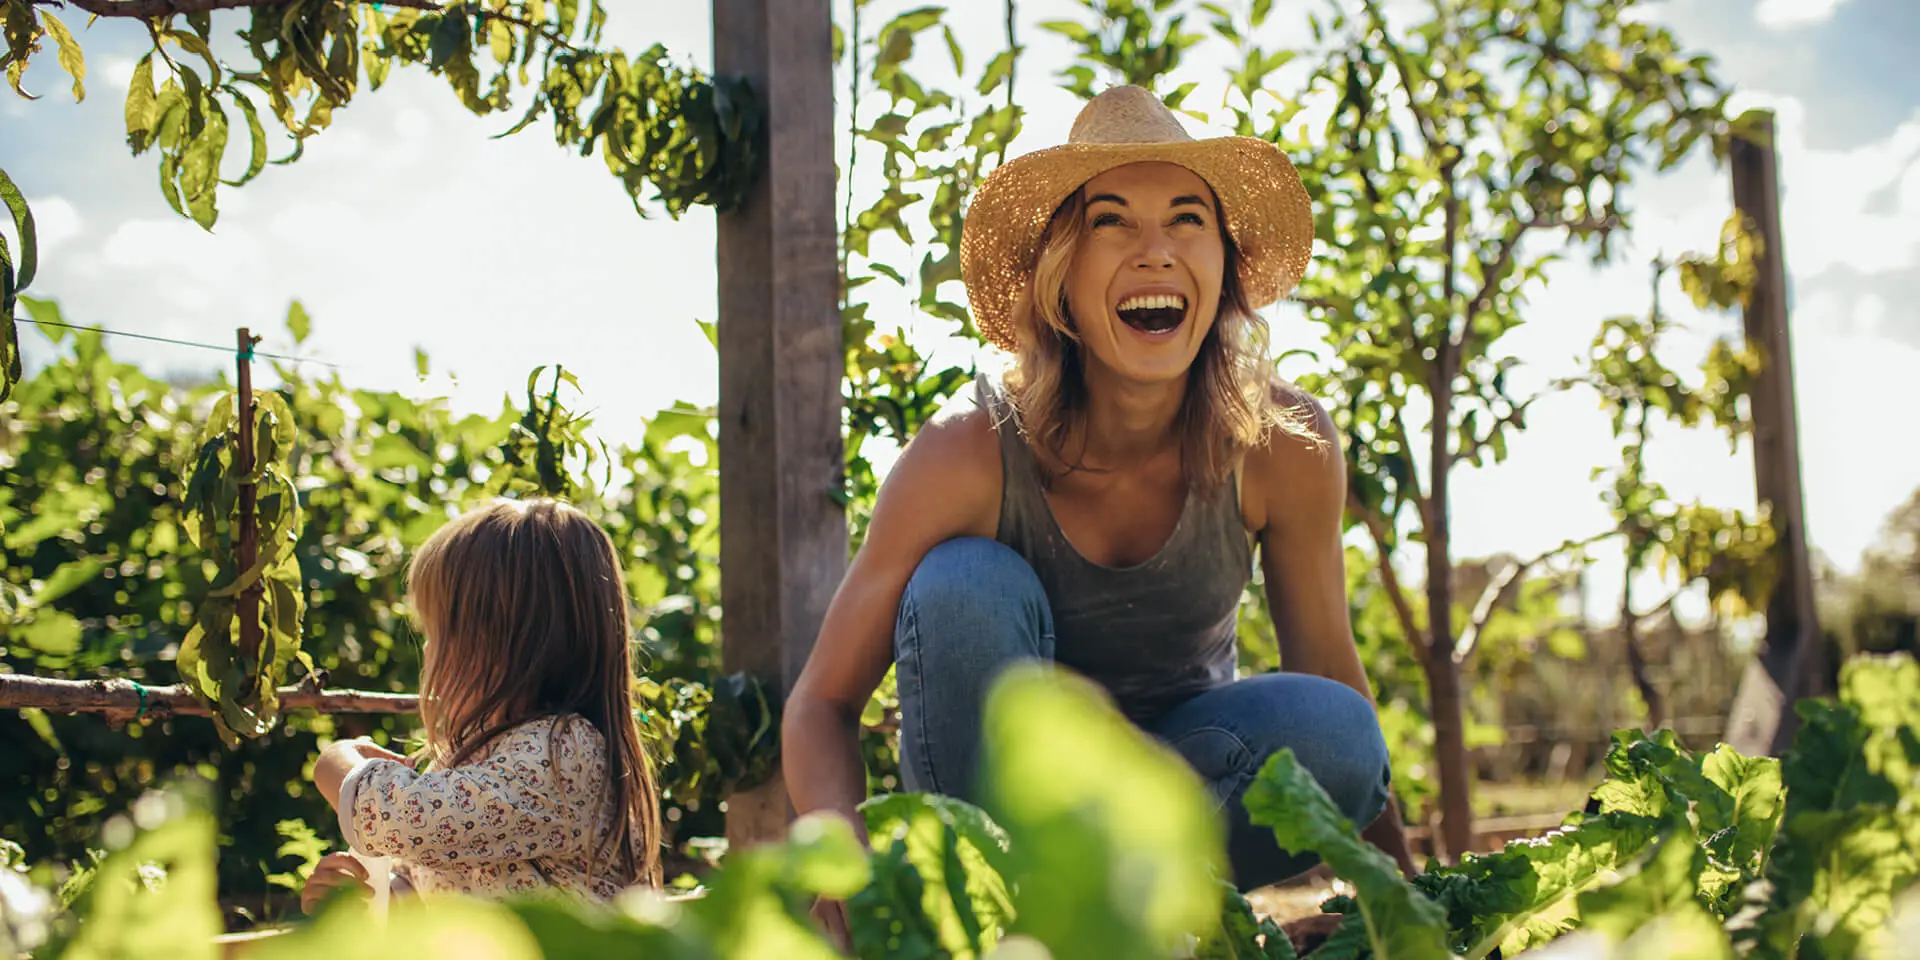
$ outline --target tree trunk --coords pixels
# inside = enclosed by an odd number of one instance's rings
[[[1632,610],[1631,581],[1632,570],[1628,571],[1628,585],[1623,587],[1620,615],[1620,627],[1630,674],[1646,706],[1647,714],[1646,731],[1657,730],[1666,724],[1665,700],[1648,675],[1646,659],[1641,645],[1639,631],[1639,618]]]
[[[1444,858],[1454,863],[1474,846],[1474,829],[1471,799],[1471,772],[1464,740],[1464,709],[1459,668],[1449,653],[1429,658],[1427,672],[1435,742],[1436,761],[1439,773],[1442,822],[1441,838]]]
[[[1452,460],[1450,417],[1455,356],[1450,336],[1443,334],[1430,387],[1433,404],[1429,469],[1431,486],[1424,519],[1424,539],[1426,552],[1429,641],[1426,660],[1442,808],[1445,855],[1455,859],[1472,848],[1474,832],[1471,799],[1471,771],[1464,742],[1464,712],[1459,665],[1454,660],[1453,591],[1450,540],[1449,472]],[[1450,208],[1448,238],[1451,242],[1453,219]],[[1451,292],[1451,269],[1447,286]]]

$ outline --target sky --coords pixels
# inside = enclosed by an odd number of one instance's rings
[[[30,200],[40,225],[41,273],[29,294],[58,299],[70,321],[224,345],[246,324],[272,348],[335,361],[349,384],[452,397],[463,408],[495,410],[537,363],[563,363],[580,377],[599,432],[612,442],[638,437],[649,414],[676,401],[713,402],[718,361],[696,322],[715,318],[713,216],[639,217],[601,163],[555,147],[539,124],[512,138],[492,139],[518,116],[474,118],[438,78],[397,68],[385,89],[361,93],[295,162],[220,195],[221,219],[211,234],[170,211],[156,184],[156,158],[128,154],[121,105],[145,32],[122,22],[73,25],[88,55],[89,98],[77,105],[50,54],[26,75],[37,102],[0,92],[0,162]],[[1920,7],[1909,0],[1669,0],[1649,6],[1691,48],[1710,54],[1741,102],[1776,110],[1807,517],[1812,545],[1842,569],[1854,569],[1885,515],[1920,485],[1920,444],[1899,441],[1910,375],[1920,368],[1920,76],[1902,39],[1920,36]],[[1454,474],[1455,555],[1533,554],[1610,525],[1590,471],[1615,461],[1615,445],[1591,395],[1574,392],[1542,400],[1503,464]],[[1570,373],[1603,317],[1646,310],[1648,258],[1708,246],[1731,209],[1727,174],[1702,158],[1636,188],[1636,232],[1609,269],[1569,258],[1529,298],[1528,323],[1502,342],[1523,363],[1522,386]],[[1752,451],[1713,434],[1666,431],[1651,446],[1649,470],[1678,499],[1752,509]],[[1069,0],[1020,0],[1018,30],[1027,49],[1016,89],[1029,117],[1015,154],[1060,141],[1078,104],[1050,75],[1067,50],[1036,24],[1078,15]],[[708,5],[608,0],[607,40],[633,52],[659,41],[685,63],[711,65]],[[156,373],[208,375],[231,361],[215,353],[121,339],[112,349]],[[999,4],[956,4],[948,19],[977,66],[1004,44]],[[1738,328],[1737,316],[1697,314],[1673,288],[1664,301],[1692,332],[1672,339],[1669,363],[1697,362],[1714,335]],[[1315,328],[1286,303],[1268,310],[1278,348],[1316,346]],[[290,300],[301,299],[314,319],[313,337],[296,349],[281,326]],[[1281,3],[1260,38],[1269,47],[1300,38],[1305,26]],[[1617,595],[1620,562],[1603,554],[1592,579],[1595,596]],[[23,325],[29,364],[48,358],[47,343]],[[876,0],[863,15],[869,27],[905,4]],[[966,363],[973,347],[948,341],[936,358]],[[423,383],[415,376],[414,349],[428,353],[434,374]],[[241,18],[216,14],[215,29],[231,30]],[[1188,67],[1218,77],[1219,64],[1199,62]]]

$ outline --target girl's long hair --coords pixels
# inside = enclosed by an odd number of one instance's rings
[[[656,778],[634,719],[630,618],[623,574],[612,541],[596,523],[574,508],[548,499],[522,502],[501,500],[463,515],[438,531],[416,552],[408,567],[409,599],[430,644],[421,683],[421,715],[426,727],[428,755],[446,767],[465,761],[507,729],[541,717],[581,716],[601,734],[612,794],[611,829],[591,854],[590,872],[607,851],[621,886],[659,882],[661,833]]]
[[[1248,451],[1263,443],[1272,428],[1320,447],[1325,443],[1302,411],[1273,402],[1275,375],[1269,355],[1267,324],[1250,306],[1239,278],[1240,254],[1228,231],[1221,229],[1227,262],[1216,319],[1194,359],[1176,429],[1183,440],[1182,454],[1189,483],[1206,490],[1229,480]],[[1067,442],[1083,427],[1088,403],[1083,348],[1067,303],[1066,286],[1075,250],[1086,234],[1083,197],[1077,191],[1057,208],[1042,238],[1032,283],[1017,312],[1017,350],[1014,364],[1004,377],[1024,435],[1054,476],[1074,468],[1066,450]]]

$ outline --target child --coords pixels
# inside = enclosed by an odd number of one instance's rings
[[[341,831],[354,853],[395,858],[395,878],[418,892],[498,896],[553,887],[602,900],[635,883],[658,884],[660,830],[656,784],[633,718],[629,618],[622,572],[609,537],[583,513],[553,501],[497,502],[460,517],[433,535],[417,552],[409,567],[409,599],[426,635],[420,700],[429,764],[422,774],[402,757],[360,739],[332,744],[319,755],[312,779],[337,812]],[[302,904],[310,913],[334,886],[365,887],[366,872],[352,856],[341,852],[324,858],[308,881]]]

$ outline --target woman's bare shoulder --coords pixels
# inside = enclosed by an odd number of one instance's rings
[[[1344,467],[1339,433],[1324,405],[1311,392],[1276,376],[1270,387],[1270,399],[1281,420],[1247,456],[1243,473],[1242,506],[1250,529],[1264,530],[1276,505],[1304,508],[1332,499],[1336,504],[1344,499]]]
[[[881,499],[893,509],[886,512],[901,519],[918,514],[919,519],[909,524],[930,523],[947,535],[986,534],[997,524],[1002,477],[1000,445],[992,411],[980,404],[970,388],[949,399],[909,442],[883,484]]]

